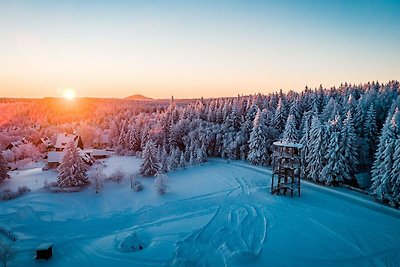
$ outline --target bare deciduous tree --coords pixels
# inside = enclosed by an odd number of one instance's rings
[[[2,241],[0,241],[0,262],[4,265],[2,266],[7,267],[7,263],[8,263],[14,259],[15,259],[16,255],[16,252],[11,243],[6,243]]]

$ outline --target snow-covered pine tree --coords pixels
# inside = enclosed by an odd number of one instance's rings
[[[324,108],[323,113],[322,111],[321,117],[322,123],[328,122],[330,118],[331,119],[334,119],[337,114],[339,114],[339,110],[340,108],[336,101],[332,96]]]
[[[390,138],[386,144],[386,146],[383,151],[383,156],[384,160],[383,160],[382,164],[385,169],[382,172],[379,182],[375,183],[375,181],[372,186],[373,192],[377,199],[381,201],[388,201],[389,203],[393,203],[393,200],[391,192],[392,191],[391,176],[391,172],[393,165],[393,157],[395,142],[395,138]]]
[[[240,146],[240,159],[245,160],[246,160],[248,155],[249,149],[249,142],[250,136],[253,126],[253,122],[257,109],[255,105],[249,105],[249,108],[246,115],[240,131],[237,134],[235,139],[236,141]]]
[[[163,173],[159,171],[158,173],[157,171],[156,177],[154,181],[154,188],[157,193],[161,195],[166,193],[167,187],[165,179],[166,179],[166,175]]]
[[[285,107],[284,103],[280,97],[273,120],[273,125],[278,131],[281,134],[284,129],[286,121],[285,111]]]
[[[178,148],[174,148],[176,149],[172,149],[169,161],[170,163],[170,168],[171,170],[175,170],[179,168],[180,158],[180,152]]]
[[[181,168],[185,168],[187,164],[186,157],[185,159],[184,153],[180,153],[180,157],[179,166]]]
[[[392,195],[390,204],[395,207],[399,207],[400,205],[400,136],[397,136],[395,143],[394,153],[393,156],[394,160],[392,168],[390,175],[391,175],[391,187],[392,185],[391,195]]]
[[[259,165],[263,165],[267,164],[269,151],[266,146],[265,123],[265,117],[262,111],[258,109],[253,123],[253,127],[252,131],[250,135],[249,146],[249,152],[248,159],[252,164]]]
[[[295,143],[298,141],[298,132],[296,128],[296,122],[294,117],[291,113],[288,117],[282,139],[284,142],[288,142]]]
[[[295,97],[290,106],[289,114],[293,115],[295,122],[295,124],[296,128],[300,127],[300,126],[302,115],[299,104],[299,98],[297,97]]]
[[[371,104],[367,113],[366,112],[364,128],[363,132],[364,134],[361,147],[360,148],[360,159],[364,168],[369,169],[372,164],[374,152],[375,152],[376,148],[377,129],[376,118],[375,112],[373,104]]]
[[[110,129],[109,136],[112,146],[113,147],[115,148],[116,147],[118,143],[119,134],[119,128],[116,120],[112,120],[110,123]]]
[[[138,144],[136,131],[134,127],[130,127],[129,129],[128,136],[129,141],[128,142],[128,148],[131,152],[135,152],[140,149],[139,148]]]
[[[345,112],[347,113],[349,111],[352,113],[350,114],[355,114],[356,112],[358,102],[355,98],[352,92],[350,91],[349,95],[348,93],[347,101],[344,101],[345,105]]]
[[[307,170],[308,161],[305,159],[309,157],[309,156],[311,152],[311,130],[312,114],[312,110],[308,111],[307,111],[303,117],[302,126],[303,135],[301,139],[300,138],[300,143],[303,144],[303,148],[301,149],[302,165],[302,170],[301,170],[303,178],[307,179],[308,175]]]
[[[131,188],[136,192],[142,191],[143,190],[143,186],[138,177],[134,174],[135,175],[132,175],[130,179],[131,179]]]
[[[358,163],[357,156],[357,135],[356,135],[352,118],[351,111],[348,111],[344,120],[341,132],[341,143],[340,141],[341,152],[345,160],[345,173],[344,171],[345,176],[344,178],[349,181],[352,179]]]
[[[366,122],[364,122],[365,113],[366,111],[364,107],[364,101],[363,97],[359,97],[361,98],[359,99],[357,105],[353,114],[354,125],[356,133],[359,137],[362,137],[364,135],[364,131],[362,131],[366,128],[362,126],[364,126]],[[372,106],[374,105],[372,104],[371,104]]]
[[[171,168],[171,164],[170,163],[168,154],[165,148],[165,146],[163,146],[160,153],[161,154],[160,159],[161,165],[161,169],[163,173],[167,173]]]
[[[142,158],[143,156],[143,161],[140,167],[139,172],[142,176],[154,176],[161,168],[159,160],[156,155],[157,152],[154,144],[152,140],[148,140],[144,148]]]
[[[338,182],[342,182],[347,176],[345,173],[345,161],[344,157],[341,153],[340,144],[340,129],[339,125],[340,121],[340,117],[336,116],[335,120],[329,120],[330,127],[328,127],[329,131],[330,140],[327,149],[325,157],[327,163],[322,170],[321,175],[325,181],[325,185],[330,185],[334,184]]]
[[[315,108],[316,114],[321,114],[322,110],[324,106],[324,100],[323,98],[324,94],[323,89],[321,84],[318,91],[316,89],[314,92],[312,100],[312,107],[314,110]]]
[[[202,146],[197,148],[196,151],[196,163],[199,164],[203,163],[207,161],[205,147],[204,143]]]
[[[96,170],[92,176],[91,179],[93,180],[95,188],[95,192],[98,193],[102,190],[103,186],[103,183],[106,178],[106,175],[98,168],[96,168]]]
[[[1,151],[0,153],[0,183],[5,180],[8,179],[10,179],[10,176],[7,171],[8,171],[7,163],[5,158],[2,153]]]
[[[310,140],[311,150],[309,154],[305,159],[307,163],[307,168],[306,170],[307,174],[307,178],[311,179],[317,182],[323,182],[326,180],[321,175],[322,170],[324,166],[323,164],[324,158],[323,140],[322,139],[323,136],[322,127],[318,116],[314,115],[312,118],[310,133]]]
[[[394,128],[395,117],[399,111],[396,109],[392,117],[390,112],[387,117],[386,121],[383,127],[379,142],[378,148],[375,155],[375,160],[371,171],[372,181],[371,191],[376,198],[381,201],[387,201],[391,203],[393,202],[392,194],[391,193],[392,189],[391,180],[391,173],[393,165],[393,154],[395,150],[395,142],[396,144]]]
[[[59,174],[57,180],[57,186],[62,187],[77,187],[85,185],[89,183],[89,181],[87,177],[85,168],[84,163],[73,141],[66,145],[66,147],[64,151],[64,155],[58,168]]]
[[[189,163],[191,165],[196,165],[196,154],[193,150],[190,154],[190,158]]]

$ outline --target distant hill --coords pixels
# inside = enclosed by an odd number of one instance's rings
[[[136,95],[129,96],[124,99],[128,100],[149,100],[153,99],[139,94],[134,94]]]

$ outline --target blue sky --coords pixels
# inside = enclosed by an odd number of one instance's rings
[[[228,96],[261,92],[266,93],[278,90],[302,90],[306,84],[312,87],[322,84],[326,86],[338,85],[342,82],[358,83],[373,80],[385,81],[400,78],[400,1],[366,1],[0,1],[0,96],[37,97],[60,95],[67,88],[73,88],[79,96],[119,97],[139,93],[153,97],[205,97]]]

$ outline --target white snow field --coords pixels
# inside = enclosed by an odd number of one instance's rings
[[[45,179],[51,181],[56,179],[56,171],[43,172],[39,169],[19,171],[13,174],[13,181],[0,185],[0,191],[11,185],[29,185],[33,190],[20,198],[0,202],[0,226],[15,233],[19,239],[14,243],[19,255],[9,266],[313,266],[400,266],[400,215],[398,211],[375,203],[367,197],[343,190],[323,187],[303,182],[302,197],[276,196],[269,194],[270,172],[264,168],[254,167],[242,162],[228,162],[212,158],[208,163],[169,173],[167,181],[169,189],[166,195],[158,195],[152,188],[153,178],[143,178],[144,191],[134,193],[127,178],[120,184],[113,182],[105,183],[103,191],[96,195],[92,186],[79,193],[48,193],[36,186]],[[105,173],[109,174],[118,169],[129,175],[137,171],[140,160],[133,157],[113,157],[105,160]],[[36,246],[47,241],[53,243],[53,257],[48,261],[35,261],[34,256]]]

